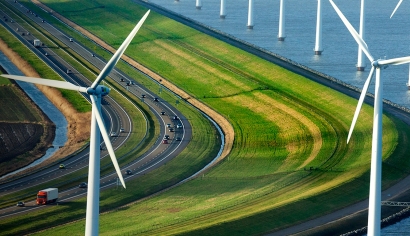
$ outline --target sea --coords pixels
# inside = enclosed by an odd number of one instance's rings
[[[316,34],[317,0],[285,0],[285,9],[284,13],[285,25],[284,31],[286,37],[284,41],[278,41],[280,0],[253,0],[254,10],[253,29],[248,29],[248,0],[225,0],[226,18],[220,18],[220,8],[221,0],[201,0],[201,9],[197,9],[195,0],[147,0],[158,5],[251,44],[280,55],[298,63],[333,77],[361,89],[369,74],[370,68],[370,62],[364,54],[366,66],[364,71],[357,71],[356,66],[358,62],[358,45],[340,19],[328,0],[322,0],[322,55],[315,55],[314,51]],[[365,0],[365,24],[364,39],[374,59],[387,59],[410,56],[410,1],[404,1],[391,19],[390,17],[399,0]],[[392,65],[381,71],[381,77],[383,85],[383,98],[410,109],[410,91],[407,87],[410,75],[410,68],[408,64],[402,65]],[[361,0],[333,0],[357,31],[359,32]],[[410,235],[410,219],[406,219],[395,225],[387,227],[382,230],[382,235]],[[374,94],[374,77],[368,92]]]

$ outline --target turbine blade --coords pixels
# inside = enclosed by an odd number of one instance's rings
[[[336,12],[339,16],[355,40],[361,48],[371,62],[375,61],[374,60],[374,59],[370,53],[366,43],[364,41],[354,28],[343,14],[335,4],[332,0],[329,0]]]
[[[77,91],[86,93],[87,88],[75,85],[69,82],[65,81],[60,81],[47,79],[30,77],[13,75],[3,74],[0,76],[7,78],[31,83],[44,85],[52,87],[60,88],[65,89]]]
[[[357,120],[365,97],[370,83],[374,72],[374,67],[372,66],[371,70],[367,79],[362,90],[362,92],[359,99],[355,113],[352,121],[348,136],[347,141],[348,144]]]
[[[396,11],[399,7],[403,0],[400,0],[392,13],[390,17],[391,19],[393,15],[394,15]]]
[[[403,57],[391,59],[383,60],[378,61],[378,64],[381,65],[398,65],[403,64],[410,63],[410,56],[406,57]]]
[[[126,188],[125,183],[118,164],[112,145],[103,120],[100,111],[97,106],[96,101],[96,99],[93,94],[91,97],[93,109],[97,110],[96,111],[95,115],[96,114],[94,118],[96,119],[102,136],[111,159],[118,176],[124,188]]]
[[[150,10],[148,10],[142,18],[134,28],[119,48],[110,60],[103,69],[97,78],[92,85],[91,88],[95,89],[98,85],[111,71],[115,66],[134,37],[144,22],[150,12]]]

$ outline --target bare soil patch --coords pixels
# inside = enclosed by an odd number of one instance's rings
[[[58,150],[51,158],[41,164],[36,166],[35,169],[42,167],[58,160],[74,152],[82,147],[88,139],[90,127],[90,112],[86,113],[80,113],[74,109],[72,105],[64,98],[59,90],[46,86],[36,85],[45,95],[63,114],[66,118],[68,123],[68,140],[65,145]],[[18,68],[21,71],[27,76],[36,77],[40,77],[38,73],[34,70],[32,66],[10,48],[9,48],[5,42],[0,39],[0,49]],[[44,147],[49,147],[51,144],[54,138],[52,139],[45,139]],[[16,166],[16,169],[20,168],[26,165],[22,164],[21,166]],[[39,159],[42,155],[40,155],[34,159]]]

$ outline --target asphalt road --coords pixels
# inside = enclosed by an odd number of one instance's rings
[[[143,155],[133,162],[122,168],[126,181],[157,168],[173,158],[184,149],[191,139],[192,130],[189,122],[175,107],[160,99],[153,93],[149,91],[131,78],[117,70],[113,70],[110,77],[125,87],[149,106],[159,121],[161,131],[154,145]],[[1,22],[34,52],[68,81],[82,85],[91,84],[74,68],[56,55],[52,49],[56,47],[55,45],[45,45],[35,48],[32,43],[34,39],[28,30],[19,25],[11,18],[0,11]],[[64,161],[65,169],[58,169],[59,163],[48,168],[19,179],[0,185],[0,196],[15,193],[22,189],[32,187],[48,181],[74,172],[82,168],[88,168],[88,148],[75,156]],[[25,8],[16,3],[16,8],[25,14],[65,44],[98,68],[102,69],[106,62],[72,38],[66,35]],[[105,120],[110,119],[110,132],[115,132],[120,135],[112,140],[115,149],[124,143],[132,130],[130,119],[121,106],[109,97],[105,97],[105,102],[103,107],[107,110]],[[44,207],[35,205],[34,201],[26,202],[26,207],[20,208],[12,206],[0,209],[0,218],[23,213],[27,211]],[[69,201],[74,198],[84,196],[87,188],[73,188],[59,192],[59,202]],[[117,174],[113,172],[101,178],[101,188],[111,187],[117,185]],[[168,145],[163,143],[164,135],[169,135]],[[167,128],[167,123],[174,127],[173,133]],[[125,176],[125,170],[131,170],[133,174]],[[119,128],[124,128],[125,132],[119,133]],[[102,156],[106,156],[106,151],[102,150]],[[130,87],[125,83],[130,81]],[[177,141],[177,136],[182,141]],[[176,129],[177,125],[182,127]]]

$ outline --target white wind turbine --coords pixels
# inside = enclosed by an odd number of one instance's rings
[[[374,72],[376,70],[375,96],[374,103],[374,111],[373,128],[372,143],[371,166],[370,183],[369,200],[368,223],[368,235],[376,236],[380,235],[381,211],[381,188],[382,144],[382,116],[383,112],[382,107],[382,84],[380,76],[380,70],[390,65],[398,65],[408,63],[410,63],[410,57],[404,57],[385,60],[381,59],[375,60],[370,53],[366,44],[360,36],[332,0],[329,0],[335,10],[351,34],[370,61],[372,67],[361,94],[359,100],[352,122],[349,132],[347,142],[349,142],[350,138],[362,106],[369,85]]]
[[[90,87],[81,87],[65,81],[58,81],[46,79],[12,75],[0,75],[2,76],[11,79],[49,86],[59,88],[77,91],[89,94],[92,102],[92,113],[90,139],[89,170],[86,217],[86,222],[85,235],[98,235],[99,217],[100,163],[100,149],[99,145],[100,141],[100,132],[102,136],[116,171],[123,186],[125,189],[125,183],[118,165],[115,154],[102,117],[101,110],[101,97],[107,95],[110,90],[109,88],[99,84],[111,71],[115,66],[130,43],[146,19],[150,11],[149,9],[138,23],[103,69]]]
[[[403,1],[404,0],[400,0],[393,11],[390,17],[391,19],[395,13]],[[409,67],[409,76],[408,83],[406,83],[408,89],[410,89],[410,64]]]

